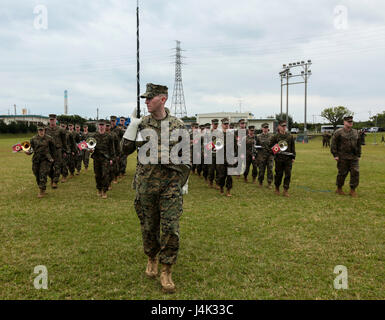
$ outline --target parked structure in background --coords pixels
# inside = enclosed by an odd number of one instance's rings
[[[35,124],[35,125],[40,122],[41,122],[46,125],[49,123],[49,117],[40,115],[26,115],[22,114],[24,115],[0,115],[0,121],[4,121],[4,123],[8,125],[12,122],[22,122],[27,123],[28,127],[31,124]]]

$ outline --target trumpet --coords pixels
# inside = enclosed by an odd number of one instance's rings
[[[86,142],[88,149],[93,150],[95,149],[97,142],[95,138],[91,137],[90,137],[88,138],[87,138]]]
[[[33,153],[33,147],[32,149],[31,145],[29,141],[25,141],[21,143],[21,147],[22,149],[25,153],[29,153],[29,154]]]

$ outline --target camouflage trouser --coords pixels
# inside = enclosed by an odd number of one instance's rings
[[[33,173],[35,176],[37,185],[38,185],[40,189],[45,190],[46,190],[47,176],[49,175],[52,163],[47,160],[42,160],[40,161],[33,161],[32,165],[32,169]]]
[[[77,171],[79,172],[81,170],[83,155],[84,150],[80,151],[77,152],[79,153],[75,153],[75,157],[74,155],[75,161],[75,166]]]
[[[202,174],[205,179],[207,179],[208,178],[209,170],[210,165],[208,164],[203,164],[202,167]]]
[[[67,165],[67,167],[69,171],[73,176],[75,169],[75,156],[77,155],[72,155],[72,151],[71,153],[68,153],[66,157]]]
[[[54,162],[49,172],[49,176],[52,180],[52,182],[57,183],[58,183],[60,176],[61,172],[61,168],[63,164],[62,151],[62,149],[61,148],[57,148],[55,149]]]
[[[120,166],[119,170],[120,174],[124,174],[126,173],[127,159],[127,155],[121,154],[120,157]]]
[[[172,264],[176,263],[179,247],[179,219],[183,211],[183,198],[181,194],[181,188],[168,179],[160,179],[158,188],[149,190],[138,187],[135,200],[135,206],[136,212],[140,221],[144,251],[146,255],[152,258],[159,254],[159,262],[165,264]],[[160,230],[162,233],[160,236]]]
[[[94,169],[96,184],[96,188],[101,191],[107,192],[110,182],[110,178],[111,166],[108,160],[104,158],[99,158],[95,159],[94,157]]]
[[[225,164],[218,164],[216,165],[217,177],[217,184],[221,187],[223,188],[225,185],[228,190],[232,189],[233,179],[232,181],[232,176],[227,174],[227,172],[228,166]]]
[[[216,160],[216,154],[214,153],[212,153],[212,164],[209,164],[208,167],[208,174],[207,176],[210,182],[213,182],[215,178],[216,182],[217,181],[217,177]]]
[[[68,155],[67,153],[65,157],[63,154],[62,159],[61,167],[60,171],[63,177],[67,177],[68,175]]]
[[[89,165],[90,151],[86,149],[84,151],[83,149],[82,158],[84,165],[85,168],[88,168]]]
[[[283,174],[285,174],[284,183],[283,181],[283,186],[285,189],[289,189],[291,176],[292,164],[292,159],[288,157],[277,157],[275,160],[275,176],[274,183],[277,188],[281,185]]]
[[[257,161],[255,158],[253,161],[252,157],[253,157],[251,153],[247,153],[245,158],[245,170],[243,174],[246,179],[248,176],[251,164],[253,166],[252,173],[252,177],[255,178],[257,177],[258,171]]]
[[[350,172],[350,187],[351,189],[355,189],[359,184],[359,160],[357,159],[352,160],[340,159],[337,163],[338,173],[337,177],[336,182],[337,187],[342,188],[342,187],[349,172]]]
[[[274,158],[272,155],[268,154],[262,154],[262,153],[258,155],[258,161],[257,159],[259,171],[258,179],[260,183],[262,183],[264,179],[266,169],[267,171],[267,180],[268,184],[271,184],[273,180],[273,172]]]
[[[114,179],[118,177],[120,172],[119,173],[119,169],[120,155],[119,157],[115,157],[115,160],[113,164],[113,175]]]

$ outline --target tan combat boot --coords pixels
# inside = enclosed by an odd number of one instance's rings
[[[107,192],[103,191],[102,190],[101,198],[103,199],[107,199]]]
[[[223,187],[220,187],[220,193],[223,194],[224,194],[224,192]]]
[[[336,193],[340,195],[345,195],[344,190],[343,192],[342,188],[337,188]]]
[[[279,187],[276,187],[275,189],[275,193],[276,195],[280,195],[280,192]]]
[[[247,183],[248,183],[248,178],[246,177],[244,177],[244,182]]]
[[[157,257],[151,258],[149,256],[145,273],[148,277],[153,278],[155,278],[158,274],[158,261]]]
[[[172,265],[164,264],[162,264],[160,278],[161,285],[162,287],[162,291],[166,293],[174,293],[175,291],[175,284],[173,283],[171,275],[172,275],[171,270]]]
[[[271,183],[267,183],[269,184],[266,186],[266,188],[271,189],[272,189],[272,187]]]
[[[289,190],[284,188],[283,195],[285,197],[289,197],[288,191]]]
[[[356,189],[351,189],[349,194],[351,195],[349,196],[355,197],[355,198],[359,196],[357,194],[355,190]]]
[[[216,190],[220,190],[220,186],[217,184],[216,183],[215,188]]]
[[[97,190],[97,196],[102,196],[102,191],[101,190]]]
[[[117,184],[118,182],[117,178],[116,177],[113,181],[114,184]]]
[[[208,186],[211,188],[213,188],[213,182],[211,181],[209,181]]]
[[[262,188],[263,187],[263,183],[261,182],[259,182],[259,187]]]
[[[227,197],[231,197],[232,196],[230,192],[230,189],[227,189],[226,195]]]
[[[67,181],[66,177],[62,177],[61,182],[64,183]]]
[[[256,177],[253,177],[252,183],[255,184],[256,184]]]
[[[39,192],[37,196],[39,198],[43,198],[44,194],[45,196],[45,191],[43,189],[39,189]]]
[[[56,183],[54,182],[53,181],[51,185],[53,189],[56,189],[58,187]]]
[[[112,185],[110,184],[108,188],[108,190],[112,190]]]

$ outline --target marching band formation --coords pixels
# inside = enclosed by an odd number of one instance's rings
[[[125,175],[128,154],[138,151],[138,159],[133,184],[135,195],[134,206],[140,222],[144,252],[148,258],[145,274],[151,278],[158,278],[158,264],[161,263],[160,281],[163,291],[167,293],[175,292],[175,285],[172,279],[172,267],[176,262],[179,249],[179,219],[183,211],[183,196],[186,192],[190,172],[204,178],[210,188],[215,188],[230,197],[233,184],[233,175],[243,176],[244,183],[248,183],[248,175],[252,166],[252,183],[262,186],[267,171],[267,188],[271,189],[274,182],[275,194],[280,195],[280,188],[283,179],[283,196],[288,197],[291,177],[291,172],[296,156],[294,137],[286,130],[288,124],[283,120],[278,121],[277,133],[270,133],[268,123],[262,124],[262,133],[255,134],[255,126],[249,126],[246,131],[246,119],[239,120],[239,128],[235,130],[230,127],[229,119],[222,118],[219,136],[219,119],[213,119],[211,124],[200,125],[194,122],[189,138],[183,121],[171,115],[165,104],[168,98],[168,87],[149,83],[145,93],[139,96],[145,100],[150,115],[139,118],[135,117],[135,110],[128,128],[123,127],[124,117],[118,125],[116,116],[111,116],[110,121],[99,120],[96,133],[89,133],[87,126],[83,126],[83,132],[79,125],[68,124],[68,131],[64,122],[57,126],[56,114],[49,114],[50,122],[48,128],[39,123],[37,134],[31,140],[13,146],[14,153],[22,151],[32,156],[32,168],[39,189],[38,198],[44,198],[48,176],[51,180],[51,188],[57,188],[60,177],[62,183],[66,182],[69,173],[69,178],[79,174],[83,163],[86,171],[88,167],[90,154],[93,159],[97,196],[105,199],[112,184]],[[361,155],[361,140],[357,131],[353,128],[353,117],[344,117],[344,127],[335,132],[331,146],[331,152],[337,163],[338,172],[336,193],[342,195],[345,178],[350,171],[350,196],[357,197],[356,191],[359,181],[359,159]],[[171,139],[172,133],[182,129],[187,135],[185,147],[190,148],[186,162],[160,162],[164,151],[169,157],[180,140]],[[147,162],[140,159],[141,149],[149,140],[157,152],[156,162]],[[156,137],[153,142],[148,136],[138,138],[146,130],[152,130]],[[273,178],[273,162],[275,162],[275,175]],[[166,143],[161,139],[166,132]],[[232,150],[236,161],[231,157]]]

